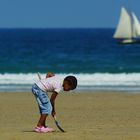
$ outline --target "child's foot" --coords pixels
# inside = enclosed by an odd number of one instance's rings
[[[50,132],[54,132],[54,129],[49,127],[42,127],[41,130],[43,131]]]
[[[34,131],[39,133],[43,133],[54,132],[54,129],[52,128],[41,126],[43,127],[35,127]]]
[[[41,127],[38,127],[38,126],[34,128],[34,132],[36,132],[40,133],[40,131]]]

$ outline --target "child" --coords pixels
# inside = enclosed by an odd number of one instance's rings
[[[49,132],[53,132],[54,130],[45,125],[45,123],[47,116],[51,114],[54,118],[55,113],[56,115],[55,108],[55,100],[57,96],[61,89],[65,91],[67,91],[74,90],[77,86],[77,81],[76,77],[72,76],[68,76],[63,79],[61,79],[53,74],[52,73],[48,73],[45,79],[38,80],[32,87],[32,91],[38,103],[39,108],[40,112],[40,118],[37,125],[34,130],[36,132],[45,133]],[[52,92],[51,98],[48,97],[47,92]]]

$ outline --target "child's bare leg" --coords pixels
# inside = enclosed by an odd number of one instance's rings
[[[46,121],[45,119],[42,125],[45,127],[48,127],[46,125]]]
[[[39,127],[46,125],[45,124],[46,119],[48,115],[46,114],[41,114],[40,118],[37,125]]]

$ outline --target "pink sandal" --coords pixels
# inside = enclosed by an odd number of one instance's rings
[[[38,133],[43,133],[54,132],[54,129],[52,128],[41,126],[43,127],[36,127],[35,126],[34,131]]]

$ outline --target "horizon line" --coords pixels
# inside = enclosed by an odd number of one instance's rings
[[[115,27],[0,27],[0,29],[115,29]]]

